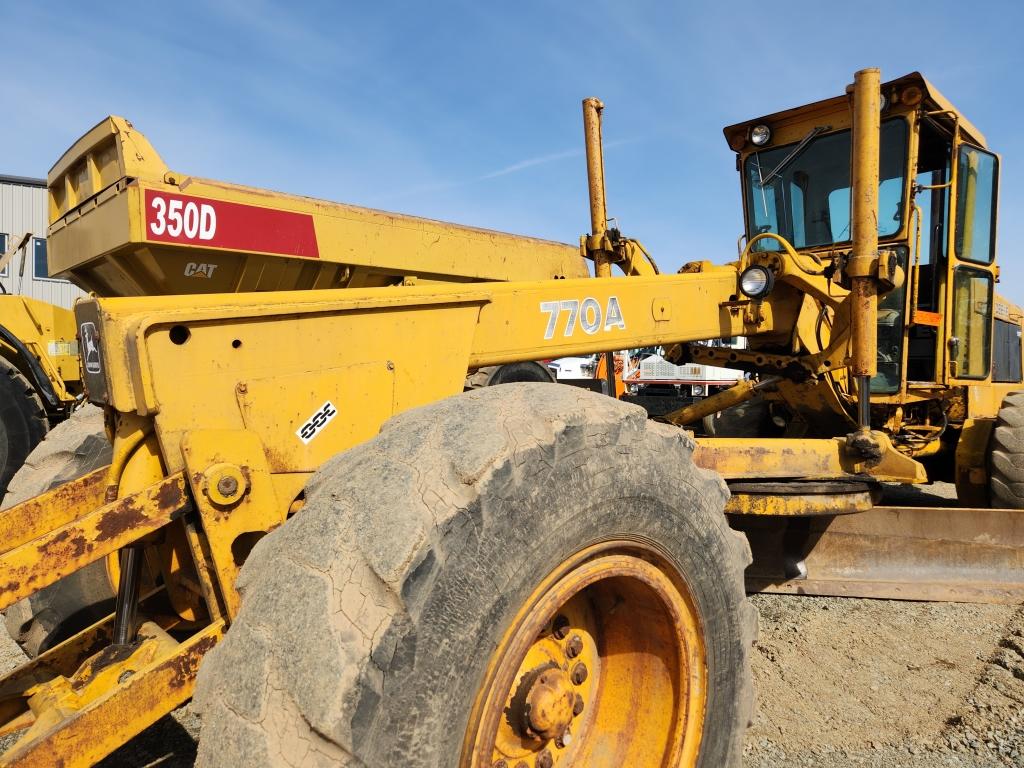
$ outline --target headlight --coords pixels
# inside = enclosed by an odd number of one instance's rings
[[[753,265],[745,270],[740,277],[740,289],[743,294],[752,299],[760,299],[767,295],[772,289],[774,282],[774,274],[767,268],[760,265]]]
[[[692,386],[691,392],[693,396],[705,396],[705,386],[697,384]]]
[[[752,128],[751,133],[751,142],[757,146],[763,146],[767,144],[771,137],[771,131],[767,125],[757,125]]]

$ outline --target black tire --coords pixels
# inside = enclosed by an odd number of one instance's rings
[[[471,389],[502,384],[535,382],[542,383],[552,383],[556,381],[554,374],[543,364],[531,361],[525,361],[481,368],[467,377],[465,389]]]
[[[30,658],[37,655],[109,614],[113,610],[114,597],[104,562],[100,560],[7,608],[4,614],[5,628]],[[30,455],[11,483],[1,508],[7,508],[56,486],[110,463],[112,450],[104,431],[102,410],[91,404],[72,412],[68,419],[55,427]]]
[[[6,495],[11,480],[33,450],[45,436],[49,428],[48,422],[42,401],[32,384],[6,359],[0,357],[0,500]]]
[[[991,440],[990,494],[992,507],[999,508],[1024,509],[1024,391],[1008,395],[1004,400],[999,411]]]
[[[241,610],[222,643],[209,654],[199,671],[195,698],[203,721],[198,766],[340,765],[373,767],[459,766],[462,743],[487,663],[517,611],[545,575],[594,542],[625,538],[654,542],[685,582],[699,610],[706,645],[708,690],[699,765],[708,768],[738,765],[753,703],[749,653],[756,631],[756,613],[744,594],[743,573],[751,558],[745,538],[729,529],[722,511],[728,493],[719,478],[692,465],[693,441],[677,429],[648,421],[642,409],[572,387],[518,384],[460,395],[393,418],[375,439],[333,458],[310,480],[304,510],[257,545],[240,573]]]

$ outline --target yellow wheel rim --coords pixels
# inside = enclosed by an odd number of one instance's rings
[[[613,540],[580,551],[545,578],[518,613],[493,654],[475,702],[465,740],[462,764],[465,768],[552,768],[556,766],[653,766],[695,766],[700,744],[706,700],[706,654],[699,614],[685,582],[664,556],[648,544]]]

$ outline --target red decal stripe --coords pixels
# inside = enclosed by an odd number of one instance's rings
[[[147,188],[145,198],[145,215],[146,239],[150,241],[167,242],[251,252],[261,252],[309,258],[320,258],[312,215],[178,194],[169,194]]]

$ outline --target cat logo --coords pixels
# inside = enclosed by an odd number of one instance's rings
[[[97,342],[97,334],[94,322],[83,322],[80,327],[80,333],[81,345],[84,351],[84,362],[86,372],[92,374],[98,374],[101,370],[100,354]]]
[[[202,263],[190,262],[185,265],[184,274],[187,277],[193,277],[212,278],[214,272],[219,265],[210,263]]]

